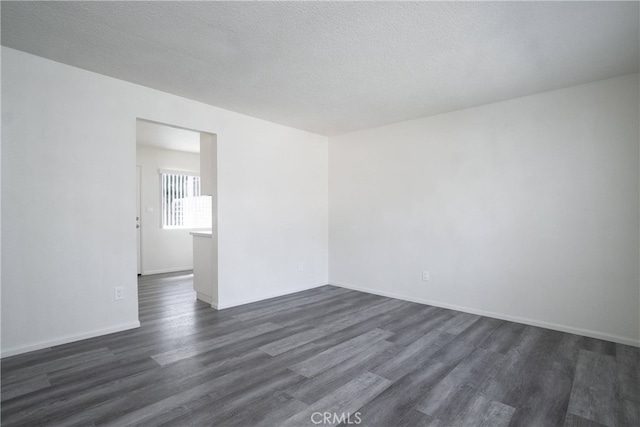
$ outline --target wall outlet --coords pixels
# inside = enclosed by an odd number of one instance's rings
[[[124,298],[124,291],[123,287],[114,287],[114,300],[123,300]]]
[[[423,272],[422,270],[422,280],[425,281],[430,281],[430,273],[428,271],[424,270]]]
[[[300,262],[298,265],[298,271],[303,271],[304,269],[304,263]]]

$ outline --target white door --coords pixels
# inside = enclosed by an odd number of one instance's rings
[[[141,166],[136,166],[136,225],[137,247],[137,274],[140,275],[142,270],[141,265],[141,199]]]

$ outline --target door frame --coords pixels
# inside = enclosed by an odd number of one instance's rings
[[[142,190],[141,192],[142,179],[141,166],[136,164],[136,229],[137,251],[137,274],[141,276],[143,271],[142,248],[142,199]]]

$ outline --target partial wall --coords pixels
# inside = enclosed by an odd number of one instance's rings
[[[640,338],[639,233],[639,123],[640,119],[638,74],[602,81],[330,138],[329,174],[330,178],[330,282],[348,287],[637,345]],[[429,281],[422,280],[422,271],[429,272]]]
[[[2,356],[9,355],[138,326],[135,215],[136,118],[217,134],[218,138],[218,280],[227,300],[235,303],[291,292],[327,283],[327,138],[260,120],[2,47],[2,266]],[[123,286],[125,300],[114,301],[115,286]],[[303,271],[298,270],[299,262],[305,263]]]

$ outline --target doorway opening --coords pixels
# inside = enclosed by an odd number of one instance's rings
[[[136,227],[138,278],[142,279],[157,275],[174,275],[181,272],[190,277],[194,269],[193,286],[194,294],[201,300],[216,306],[217,300],[217,139],[215,134],[188,129],[138,118],[136,126]]]

